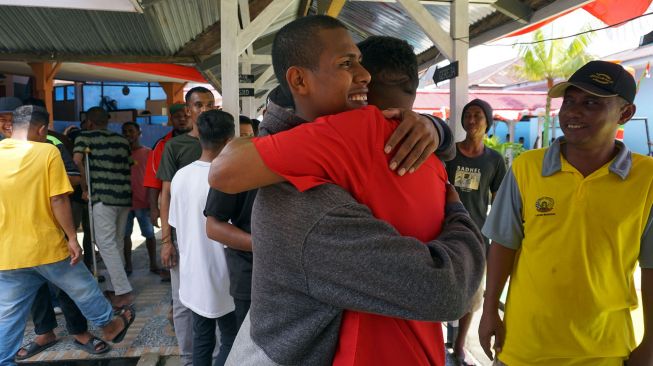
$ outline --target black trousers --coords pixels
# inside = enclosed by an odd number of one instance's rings
[[[235,309],[234,314],[235,312],[236,322],[236,329],[239,330],[249,310],[251,304],[251,300],[242,300],[236,299],[234,298]]]
[[[93,251],[90,232],[90,223],[88,207],[87,203],[83,203],[71,200],[73,217],[75,228],[78,228],[81,222],[84,234],[82,246],[84,257],[84,262],[91,272],[93,271],[92,250]]]
[[[193,324],[193,366],[211,366],[212,354],[216,344],[215,329],[216,323],[220,330],[220,347],[218,356],[212,366],[223,366],[225,363],[235,339],[238,329],[236,326],[236,319],[235,312],[231,312],[223,316],[216,319],[206,318],[193,312],[192,314]]]
[[[40,287],[38,291],[31,309],[31,313],[35,327],[35,334],[40,335],[45,334],[51,331],[57,327],[56,315],[55,315],[51,301],[50,292],[48,286],[50,284],[46,283]],[[66,322],[66,327],[69,334],[74,335],[85,333],[88,329],[86,319],[82,314],[72,299],[63,291],[57,288],[56,291]]]

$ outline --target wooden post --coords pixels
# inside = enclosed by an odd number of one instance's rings
[[[185,100],[183,90],[186,83],[168,82],[160,82],[159,84],[162,88],[166,94],[166,109],[169,115],[169,109],[172,104],[179,103],[185,103]],[[168,121],[167,125],[170,126],[172,121],[168,117]]]
[[[173,104],[178,103],[185,103],[184,98],[183,90],[186,84],[187,83],[167,82],[160,82],[159,84],[162,88],[166,94],[166,103],[168,107]]]
[[[28,63],[33,72],[35,81],[35,89],[33,95],[36,98],[41,99],[45,102],[46,108],[50,116],[49,127],[51,130],[53,127],[53,90],[54,78],[61,66],[60,62],[53,63],[47,62],[41,62],[37,63]]]

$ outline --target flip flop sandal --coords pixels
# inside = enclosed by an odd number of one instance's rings
[[[111,346],[101,339],[97,337],[93,336],[86,344],[82,343],[75,339],[74,340],[74,345],[78,348],[90,354],[96,355],[105,353],[111,350]],[[99,349],[98,348],[101,344],[103,347]]]
[[[19,356],[17,352],[16,357],[15,355],[16,360],[22,360],[27,359],[51,347],[57,343],[60,339],[57,339],[44,345],[39,345],[34,341],[30,342],[20,348],[23,349],[27,352],[24,356]]]
[[[113,343],[120,343],[124,338],[129,328],[135,319],[136,313],[133,306],[123,306],[121,311],[119,314],[115,314],[123,321],[124,329],[114,337],[111,341]],[[131,319],[128,320],[124,313],[128,310],[131,312]]]

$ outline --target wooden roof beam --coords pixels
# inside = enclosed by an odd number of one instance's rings
[[[268,65],[272,64],[272,60],[271,55],[267,55],[253,54],[252,55],[246,54],[242,54],[240,57],[240,62],[247,62],[253,64],[264,65]]]
[[[452,38],[437,22],[425,7],[418,0],[397,0],[404,8],[413,19],[424,31],[438,49],[447,59],[452,60],[454,55],[453,48],[454,43]]]
[[[312,0],[300,0],[300,4],[298,8],[297,15],[298,18],[307,16],[311,6]]]
[[[239,55],[243,53],[257,38],[261,36],[270,25],[294,3],[294,0],[275,0],[270,4],[238,34],[238,48],[237,50]]]
[[[274,71],[272,66],[270,66],[255,80],[253,88],[254,86],[255,90],[257,90],[262,89],[265,84],[267,83],[270,78],[274,76]]]
[[[221,22],[219,21],[210,26],[192,40],[187,43],[175,54],[179,56],[185,56],[208,55],[212,54],[221,47]],[[252,19],[256,19],[273,0],[253,0],[249,2],[249,12]]]
[[[345,0],[318,0],[318,14],[322,14],[337,18],[345,4]]]
[[[196,61],[191,57],[185,56],[170,56],[148,55],[122,55],[118,54],[104,55],[75,54],[63,53],[0,53],[0,61],[46,62],[116,62],[145,63],[192,63]]]
[[[510,33],[517,31],[535,23],[546,20],[559,14],[564,11],[582,7],[593,0],[558,0],[534,12],[527,24],[523,24],[517,21],[510,22],[490,29],[470,39],[470,48],[480,44],[487,43],[502,37]]]

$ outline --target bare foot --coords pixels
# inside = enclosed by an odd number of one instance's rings
[[[114,308],[119,308],[133,304],[134,300],[134,297],[131,291],[128,293],[120,295],[114,295],[110,297],[110,300]]]

